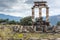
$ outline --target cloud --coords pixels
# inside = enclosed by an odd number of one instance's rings
[[[2,1],[2,2],[5,2],[4,5],[6,5],[7,7],[3,6],[1,7],[1,9],[0,9],[0,14],[5,14],[5,15],[12,15],[12,16],[17,16],[17,17],[24,17],[32,14],[29,14],[30,13],[30,7],[31,7],[31,5],[29,5],[23,2],[25,2],[25,0],[17,0],[17,1],[14,1],[14,3],[13,2],[10,2],[8,1],[8,0]],[[9,2],[9,5],[5,3],[8,3]],[[10,3],[14,5],[10,5]],[[12,1],[12,0],[9,1]],[[3,4],[0,4],[3,5]],[[2,8],[2,7],[4,7]],[[4,8],[6,8],[4,9]],[[1,2],[1,1],[0,2]]]
[[[28,0],[24,2],[28,4],[33,4],[33,1],[35,0]]]
[[[4,14],[9,15],[20,17],[31,16],[32,10],[31,9],[34,4],[32,3],[35,1],[42,1],[40,0],[0,0],[0,14]],[[60,2],[59,0],[43,0],[49,2],[46,4],[50,7],[49,12],[50,10],[49,15],[51,16],[55,15],[59,15],[60,13],[60,4],[59,6]],[[36,14],[37,17],[39,15],[37,14],[38,12],[37,10],[35,14]],[[44,9],[43,14],[43,16],[45,16],[45,12],[44,14],[45,10]]]
[[[15,0],[0,0],[0,7],[10,8],[12,6],[16,3],[18,2]]]
[[[15,0],[0,0],[0,11],[4,11],[5,9],[9,9],[17,3],[17,1]],[[14,3],[13,4],[13,2],[14,2]]]

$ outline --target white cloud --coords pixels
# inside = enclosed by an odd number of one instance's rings
[[[0,11],[0,15],[2,12],[3,14],[15,16],[20,17],[31,16],[32,11],[31,8],[33,5],[31,2],[35,1],[37,0],[16,0],[18,1],[14,4],[13,5],[13,7],[11,4],[13,3],[10,4],[11,3],[5,5],[10,5],[10,7],[11,8],[2,9],[2,11]],[[44,0],[48,2],[47,4],[48,4],[50,8],[49,13],[50,16],[57,15],[59,15],[60,13],[60,1],[58,0]],[[42,16],[46,16],[45,11],[44,9],[43,14]],[[34,16],[38,16],[37,12],[38,14],[38,12],[37,10],[35,14],[37,14]],[[25,1],[29,2],[30,4],[24,2],[27,2]],[[7,2],[6,1],[6,3],[7,3]],[[0,8],[0,10],[1,10],[1,9]]]

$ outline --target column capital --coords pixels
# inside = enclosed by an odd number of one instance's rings
[[[30,9],[35,9],[33,7]]]
[[[31,8],[34,9],[36,7],[34,6]]]
[[[49,9],[49,7],[46,7],[46,9]]]

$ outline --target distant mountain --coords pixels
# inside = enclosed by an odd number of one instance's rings
[[[23,17],[17,17],[8,15],[0,14],[0,19],[7,19],[11,20],[20,21],[20,19]]]
[[[56,16],[51,16],[49,17],[49,21],[51,24],[52,25],[56,25],[59,20],[60,22],[60,15],[54,15]],[[45,21],[45,17],[43,17],[44,19]]]
[[[60,21],[60,15],[56,15],[54,16],[50,16],[49,19],[50,23],[53,25],[57,24],[58,21]]]
[[[0,14],[0,19],[8,19],[10,20],[21,21],[19,20],[23,17],[17,17],[8,15]],[[52,25],[55,25],[59,20],[60,22],[60,15],[56,15],[55,16],[51,16],[50,15],[49,20]],[[45,18],[44,17],[44,19],[45,19]]]

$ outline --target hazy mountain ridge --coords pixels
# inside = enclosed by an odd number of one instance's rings
[[[52,25],[58,24],[57,23],[59,20],[60,22],[60,15],[56,15],[54,16],[50,16],[49,19]]]
[[[11,20],[20,21],[20,19],[23,17],[17,17],[8,15],[0,14],[0,19],[7,19]]]
[[[21,21],[19,20],[23,17],[17,17],[8,15],[0,14],[0,19],[8,19],[10,20]],[[50,15],[49,20],[52,25],[55,25],[59,20],[60,22],[60,15],[56,15],[55,16],[51,16]],[[45,19],[45,18],[44,17],[44,19]]]

